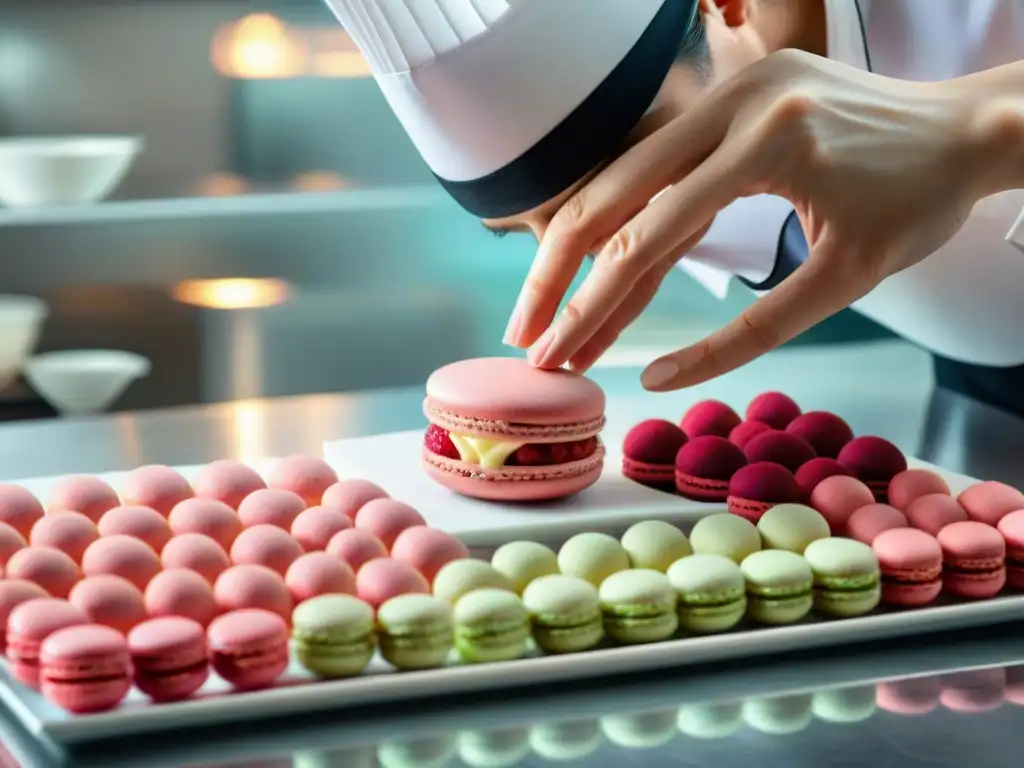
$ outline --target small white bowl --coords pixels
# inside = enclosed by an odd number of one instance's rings
[[[4,387],[20,373],[36,345],[41,327],[49,312],[48,305],[39,298],[23,295],[0,294],[0,390]]]
[[[79,415],[103,412],[123,393],[132,382],[149,375],[152,362],[143,356],[126,351],[97,349],[51,352],[38,355],[28,361],[25,371],[26,379],[52,406],[64,415]]]
[[[109,195],[123,179],[132,163],[144,146],[143,137],[123,136],[72,136],[68,137],[12,138],[0,139],[0,204],[13,208],[90,203],[98,201]]]

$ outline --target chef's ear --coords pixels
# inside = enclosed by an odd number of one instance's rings
[[[700,8],[703,13],[708,13],[718,16],[728,27],[739,27],[746,23],[750,0],[700,0]]]

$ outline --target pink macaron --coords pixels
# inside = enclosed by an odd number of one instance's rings
[[[307,509],[297,516],[291,526],[291,534],[307,552],[320,551],[325,550],[330,539],[338,532],[352,528],[353,522],[346,514],[337,508],[321,506],[315,506]]]
[[[357,573],[364,564],[374,559],[387,557],[388,551],[383,542],[370,532],[363,529],[353,528],[336,533],[327,544],[326,552],[344,561]]]
[[[356,578],[356,588],[358,596],[376,609],[386,601],[399,595],[415,593],[429,594],[430,587],[425,577],[408,563],[390,558],[379,558],[368,562],[359,569]]]
[[[1004,538],[995,528],[980,522],[969,521],[949,524],[940,530],[936,537],[942,549],[944,562],[943,581],[946,592],[961,597],[971,599],[983,599],[996,596],[1006,584],[1006,544]]]
[[[879,708],[897,715],[910,716],[917,716],[930,713],[938,707],[941,693],[941,685],[937,676],[923,677],[888,681],[878,684],[876,691],[876,702]]]
[[[143,506],[120,506],[112,509],[103,515],[98,525],[100,536],[126,535],[147,543],[158,555],[173,535],[167,519],[154,509]]]
[[[283,458],[275,462],[266,475],[267,483],[270,488],[279,488],[291,491],[303,498],[308,506],[320,505],[325,491],[339,480],[336,473],[322,458],[304,454],[295,454]]]
[[[245,609],[230,612],[217,618],[208,628],[208,640],[213,668],[220,677],[240,690],[254,690],[272,685],[287,669],[289,661],[289,634],[287,622],[274,613],[257,609]]]
[[[83,556],[82,569],[86,576],[102,574],[113,574],[126,579],[143,592],[151,580],[161,569],[161,560],[152,548],[140,540],[123,534],[100,538],[88,547]]]
[[[175,535],[186,533],[196,533],[210,537],[227,551],[244,527],[234,509],[224,502],[217,499],[197,496],[183,501],[175,506],[168,519],[171,530]]]
[[[450,561],[469,557],[469,549],[462,541],[442,530],[425,526],[414,526],[401,532],[395,540],[390,553],[392,558],[406,562],[418,570],[431,584],[437,572]]]
[[[955,712],[967,714],[977,714],[992,711],[1001,707],[1005,699],[1006,687],[1006,672],[1004,668],[991,668],[987,669],[967,670],[941,676],[941,689],[940,702],[945,708]]]
[[[30,543],[36,547],[49,547],[61,550],[79,565],[88,546],[101,537],[96,524],[82,513],[70,511],[49,512],[34,525],[30,537]]]
[[[30,600],[49,597],[48,593],[38,584],[21,579],[2,579],[0,583],[0,653],[6,649],[6,628],[8,618],[15,608]]]
[[[937,598],[942,589],[943,551],[935,537],[913,528],[895,528],[881,533],[873,540],[872,547],[879,561],[882,578],[882,601],[890,605],[905,607],[917,607],[927,605]]]
[[[1020,707],[1024,707],[1024,665],[1018,664],[1006,668],[1007,685],[1006,690],[1006,701]]]
[[[66,598],[82,576],[79,566],[65,553],[57,549],[46,547],[28,547],[14,554],[8,562],[5,569],[7,578],[28,580],[37,583],[51,595],[60,598]]]
[[[866,484],[852,476],[834,475],[823,480],[815,486],[809,498],[810,505],[826,518],[833,535],[844,535],[846,531],[847,521],[855,511],[875,502],[875,495]]]
[[[950,495],[942,493],[934,493],[916,498],[906,507],[905,512],[907,519],[912,527],[917,528],[933,535],[937,535],[941,529],[952,523],[968,521],[969,517],[958,501]]]
[[[187,699],[202,688],[209,676],[209,655],[205,628],[198,623],[180,616],[164,616],[147,621],[135,627],[127,636],[127,645],[131,656],[133,671],[133,682],[138,689],[156,702],[172,702]]]
[[[107,574],[86,577],[72,589],[68,601],[85,614],[92,623],[104,625],[125,633],[148,617],[142,592],[130,582],[118,576]]]
[[[161,564],[164,569],[187,569],[196,572],[211,584],[226,570],[231,566],[231,561],[227,553],[217,542],[205,535],[196,533],[185,533],[173,537],[164,548],[161,554]]]
[[[27,540],[30,535],[31,530],[36,521],[43,517],[44,511],[40,502],[31,492],[20,486],[9,484],[0,484],[0,522],[8,524]]]
[[[115,490],[106,482],[100,478],[89,475],[76,475],[63,478],[52,488],[47,503],[47,512],[68,511],[78,512],[97,524],[104,513],[120,504],[120,500]]]
[[[890,529],[910,527],[908,520],[898,509],[886,504],[872,503],[858,509],[849,518],[846,525],[846,536],[866,544],[870,546],[878,535]]]
[[[344,513],[349,519],[354,521],[356,515],[364,504],[375,499],[388,498],[388,493],[377,485],[369,481],[358,479],[341,480],[332,485],[324,492],[320,506],[336,509]]]
[[[809,499],[815,488],[827,478],[835,476],[852,476],[849,470],[833,458],[819,456],[801,465],[795,474],[796,479],[804,493],[805,497]]]
[[[245,529],[233,543],[230,553],[231,561],[236,565],[254,564],[263,565],[270,568],[283,576],[291,564],[303,554],[303,547],[289,533],[274,525],[264,524]]]
[[[950,488],[944,478],[930,470],[917,468],[905,470],[894,476],[890,482],[888,490],[888,499],[890,504],[901,511],[906,512],[910,505],[917,499],[924,496],[939,494],[950,495]]]
[[[1010,513],[1024,508],[1024,493],[1004,483],[996,481],[987,481],[972,485],[960,493],[957,499],[964,508],[971,520],[992,526],[996,526],[1001,518]]]
[[[225,459],[212,462],[203,467],[195,476],[193,483],[196,496],[218,500],[228,505],[231,509],[236,510],[243,500],[253,492],[267,487],[265,481],[257,471],[244,463],[233,459]]]
[[[16,529],[5,523],[0,523],[0,567],[4,567],[13,555],[28,545],[26,538],[19,533]],[[39,543],[34,546],[52,546],[52,544],[46,543]],[[33,530],[37,528],[42,519],[33,526]]]
[[[11,663],[12,674],[16,680],[29,687],[37,688],[39,683],[39,657],[41,644],[51,634],[66,627],[81,626],[89,623],[85,615],[66,600],[52,597],[41,597],[24,601],[11,611],[6,624],[6,654]]]
[[[1013,589],[1024,590],[1024,510],[1018,510],[1003,517],[998,524],[998,530],[1006,542],[1006,554],[1007,582]]]
[[[124,505],[150,507],[165,517],[169,515],[174,506],[181,501],[195,495],[191,484],[177,471],[165,465],[148,465],[133,470],[126,475],[121,487],[121,498]]]
[[[373,533],[389,550],[400,533],[408,528],[426,525],[426,521],[419,512],[409,505],[394,499],[387,498],[370,501],[364,505],[357,514],[355,521],[355,526]]]
[[[131,664],[125,637],[122,633],[109,627],[95,624],[60,629],[48,636],[41,646],[40,659],[41,692],[48,700],[70,712],[77,714],[88,714],[111,710],[118,706],[127,695],[131,687]]]
[[[206,627],[220,612],[211,584],[197,572],[182,568],[161,571],[147,587],[144,597],[145,608],[150,617],[179,616],[188,618]]]
[[[230,611],[247,608],[256,608],[272,612],[282,617],[286,622],[290,622],[293,605],[291,594],[282,576],[269,568],[261,565],[237,565],[223,572],[214,584],[214,594],[217,604],[221,611]]]
[[[273,525],[287,532],[299,514],[308,507],[302,497],[289,490],[277,488],[269,488],[256,491],[243,500],[238,509],[238,516],[243,526],[247,528],[259,525]]]
[[[352,569],[343,561],[325,552],[313,551],[302,555],[291,564],[285,575],[285,582],[290,591],[295,605],[322,594],[356,594],[356,578]]]

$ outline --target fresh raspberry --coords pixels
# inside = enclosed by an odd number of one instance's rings
[[[457,460],[461,458],[457,449],[451,439],[448,432],[439,426],[432,424],[426,430],[424,442],[427,449],[433,453],[450,459]]]
[[[546,444],[528,444],[522,446],[513,453],[506,462],[507,465],[520,466],[543,466],[552,464],[550,452],[549,450],[550,446]]]
[[[597,449],[597,438],[588,438],[587,439],[562,443],[542,444],[526,444],[513,453],[506,464],[517,466],[550,466],[568,463],[584,459],[594,454]]]
[[[597,452],[598,445],[598,441],[596,437],[592,437],[586,439],[572,442],[568,444],[570,451],[570,461],[576,461],[588,458]]]

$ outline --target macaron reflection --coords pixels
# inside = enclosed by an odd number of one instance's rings
[[[608,740],[619,747],[634,749],[651,749],[665,744],[676,736],[677,710],[671,709],[602,717],[600,721],[601,729]]]
[[[530,729],[524,727],[496,730],[462,732],[458,736],[458,752],[460,760],[471,768],[509,768],[517,764],[530,753]]]
[[[533,726],[530,733],[530,746],[535,754],[552,762],[563,762],[580,760],[594,753],[603,743],[602,730],[597,720],[573,720]]]
[[[420,739],[403,742],[390,742],[380,745],[376,754],[381,768],[441,768],[452,762],[456,755],[457,749],[456,734],[450,733],[427,739]]]

